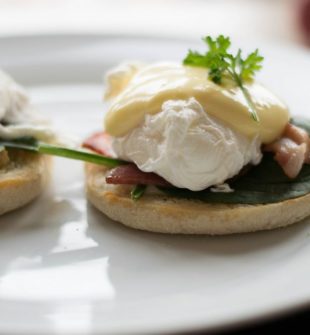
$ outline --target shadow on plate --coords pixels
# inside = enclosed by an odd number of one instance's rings
[[[171,235],[159,233],[154,233],[132,229],[110,219],[88,203],[87,210],[88,230],[88,234],[94,238],[99,244],[104,243],[107,247],[109,244],[109,237],[117,237],[119,241],[119,246],[123,243],[135,245],[136,246],[142,243],[147,244],[149,248],[157,246],[182,252],[184,255],[194,253],[198,255],[213,254],[222,255],[226,257],[231,257],[235,255],[242,254],[256,253],[262,250],[266,251],[268,249],[278,248],[282,245],[290,242],[294,239],[300,239],[300,236],[304,237],[305,243],[309,242],[310,234],[308,227],[309,219],[306,219],[300,222],[287,227],[273,230],[242,234],[237,234],[222,236],[190,235]],[[102,231],[102,234],[97,234],[98,229]],[[300,240],[296,247],[301,247]]]

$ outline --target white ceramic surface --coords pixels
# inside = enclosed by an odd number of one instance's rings
[[[0,334],[29,334],[152,333],[199,329],[214,329],[269,316],[309,304],[310,300],[310,226],[307,220],[288,228],[269,232],[223,237],[166,236],[130,230],[108,219],[85,201],[83,193],[83,167],[79,162],[55,159],[53,181],[47,192],[29,206],[0,218]],[[61,129],[83,137],[100,128],[105,107],[101,101],[102,92],[101,83],[102,74],[108,67],[125,59],[157,60],[166,59],[181,59],[191,43],[184,41],[115,37],[85,36],[9,38],[0,40],[0,65],[28,87],[34,102]],[[294,50],[285,46],[271,46],[260,44],[261,50],[267,58],[265,68],[260,77],[286,100],[294,113],[307,115],[310,111],[309,96],[310,54],[303,50]]]

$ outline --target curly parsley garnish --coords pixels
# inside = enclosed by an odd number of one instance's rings
[[[235,56],[227,51],[231,45],[230,38],[222,35],[213,40],[209,35],[202,39],[210,49],[203,55],[196,51],[189,50],[188,54],[183,61],[184,66],[185,65],[201,67],[205,67],[209,69],[209,79],[218,85],[222,84],[223,77],[229,77],[241,90],[248,105],[252,117],[255,121],[259,121],[255,106],[247,89],[244,85],[245,82],[254,78],[255,72],[259,71],[262,67],[262,62],[264,58],[260,55],[258,49],[251,53],[244,59],[240,48]]]

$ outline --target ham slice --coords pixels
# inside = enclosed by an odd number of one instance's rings
[[[108,173],[106,177],[106,182],[109,184],[123,184],[134,185],[138,184],[147,185],[153,185],[157,186],[168,187],[172,185],[166,181],[166,180],[154,173],[149,173],[139,170],[137,166],[133,164],[126,165],[122,165],[112,169]]]
[[[84,141],[82,145],[85,148],[89,149],[98,153],[105,156],[111,157],[115,156],[114,155],[112,148],[112,140],[111,136],[104,132],[98,132],[93,135]]]
[[[310,141],[308,133],[303,129],[298,127],[291,124],[288,124],[285,129],[283,134],[281,138],[272,143],[265,146],[263,151],[272,152],[275,154],[275,159],[279,164],[282,168],[285,174],[290,178],[296,178],[301,170],[304,163],[309,164],[310,162]]]
[[[149,185],[168,187],[172,185],[166,181],[166,180],[154,173],[149,173],[139,170],[135,164],[126,164],[112,169],[108,173],[106,177],[106,182],[109,184],[121,184],[136,185],[138,184]],[[112,140],[111,136],[106,133],[102,132],[98,132],[93,135],[84,141],[83,146],[84,147],[103,155],[113,157],[114,155],[112,148]]]

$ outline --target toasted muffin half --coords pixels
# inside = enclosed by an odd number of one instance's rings
[[[182,199],[160,194],[144,194],[142,198],[137,201],[132,200],[130,194],[132,186],[107,184],[105,178],[108,169],[99,165],[86,164],[86,191],[88,200],[99,210],[112,219],[132,228],[154,232],[172,234],[198,234],[221,235],[252,232],[283,227],[299,221],[310,215],[310,194],[300,197],[275,203],[261,205],[229,204],[211,204],[193,199]]]
[[[44,155],[29,152],[22,150],[11,149],[0,152],[0,215],[21,207],[27,204],[40,195],[45,187],[50,175],[51,165],[51,158]]]

